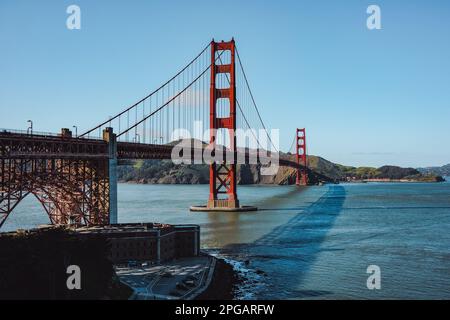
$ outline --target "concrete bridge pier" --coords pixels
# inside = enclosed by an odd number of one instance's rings
[[[113,128],[108,127],[103,130],[103,140],[107,142],[108,144],[109,155],[108,160],[109,189],[109,224],[117,224],[118,222],[117,192],[117,167],[118,163],[117,156],[117,141],[116,134],[113,133]]]

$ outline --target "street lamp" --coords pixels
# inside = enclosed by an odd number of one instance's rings
[[[30,125],[27,129],[27,135],[29,132],[32,136],[33,132],[33,122],[32,120],[28,120],[27,123],[30,123]]]
[[[77,130],[77,126],[75,125],[73,125],[73,127],[75,130],[75,137],[78,137]]]

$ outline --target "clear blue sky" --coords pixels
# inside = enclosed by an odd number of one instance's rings
[[[36,131],[58,131],[62,127],[78,126],[80,131],[91,127],[151,91],[171,76],[213,38],[227,40],[234,36],[263,117],[271,128],[281,128],[281,147],[285,150],[289,147],[296,127],[306,127],[309,143],[309,152],[343,164],[379,166],[386,164],[409,166],[442,165],[450,161],[450,1],[401,0],[391,1],[336,0],[324,1],[191,1],[33,1],[1,0],[0,5],[0,127],[26,129],[28,119],[33,119]],[[382,30],[369,31],[366,27],[366,7],[371,4],[380,5],[382,14]],[[67,30],[66,25],[66,7],[74,3],[81,7],[81,30]]]

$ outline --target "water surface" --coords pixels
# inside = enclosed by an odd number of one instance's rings
[[[261,210],[247,213],[190,213],[187,208],[193,204],[204,204],[208,195],[208,185],[141,185],[119,184],[119,222],[137,222],[192,223],[201,225],[202,247],[210,252],[229,259],[245,276],[246,280],[239,293],[239,298],[278,299],[312,299],[359,298],[376,299],[381,298],[450,299],[450,182],[436,184],[415,183],[411,184],[394,183],[386,184],[345,184],[300,188],[293,186],[239,186],[239,196],[242,204],[258,206]],[[1,231],[32,227],[49,221],[38,202],[29,196],[16,209]],[[369,265],[377,265],[381,268],[382,290],[368,290],[366,286],[367,275],[366,270]]]

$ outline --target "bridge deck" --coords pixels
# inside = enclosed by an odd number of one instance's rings
[[[16,158],[17,159],[25,158],[34,159],[40,158],[45,159],[71,159],[108,158],[108,142],[99,139],[87,138],[66,137],[59,135],[46,135],[19,133],[4,131],[0,131],[0,159]],[[117,142],[117,155],[119,160],[134,159],[171,159],[172,151],[175,146],[169,145],[145,144],[141,143],[123,142]],[[274,160],[269,153],[263,152],[264,155],[258,155],[256,150],[247,150],[238,152],[238,156],[242,157],[244,163],[249,163],[250,158],[257,159],[257,163],[267,163],[270,159]],[[295,168],[303,167],[292,160],[285,158],[278,158],[279,166],[285,166]],[[192,147],[191,155],[186,155],[182,157],[188,159],[192,159],[195,154],[203,151],[204,147],[200,150]]]

